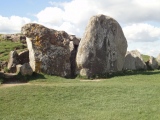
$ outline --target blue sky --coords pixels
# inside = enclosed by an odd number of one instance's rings
[[[86,26],[90,17],[97,14],[104,14],[112,17],[118,21],[122,27],[123,30],[128,42],[128,51],[138,49],[141,53],[156,57],[160,52],[160,14],[159,16],[160,10],[160,0],[1,0],[0,15],[0,33],[19,33],[23,25],[27,23],[33,22],[41,24],[47,27],[52,28],[58,30],[64,30],[70,34],[74,34],[79,37],[82,37]]]
[[[7,17],[9,17],[13,15],[18,16],[24,17],[28,17],[33,19],[37,19],[32,15],[39,13],[38,12],[46,8],[47,7],[52,6],[49,2],[51,1],[45,0],[1,0],[0,15]],[[63,0],[53,0],[56,2],[65,1]]]

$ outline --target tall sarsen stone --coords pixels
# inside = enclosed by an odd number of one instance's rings
[[[80,42],[78,50],[76,59],[77,65],[80,71],[80,75],[89,77],[98,74],[105,74],[105,73],[121,71],[123,67],[125,55],[127,50],[127,42],[122,30],[118,22],[112,18],[108,16],[102,15],[92,16],[87,26],[83,37]]]

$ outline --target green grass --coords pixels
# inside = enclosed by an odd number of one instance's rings
[[[146,62],[149,60],[150,56],[146,55],[143,55],[142,53],[142,57],[145,63]]]
[[[1,41],[0,44],[0,61],[7,61],[9,56],[10,51],[15,50],[13,49],[18,48],[18,49],[17,53],[18,52],[22,51],[27,47],[22,44],[23,43],[17,42],[17,43],[9,41]]]
[[[2,80],[4,79],[0,78],[0,84],[4,81]]]
[[[117,76],[103,80],[98,82],[92,81],[80,81],[78,78],[74,79],[66,79],[54,76],[44,75],[33,76],[31,80],[28,85],[11,87],[0,87],[0,119],[3,120],[159,120],[160,118],[160,80],[160,71],[148,71],[146,72],[143,71],[139,72],[129,72],[124,76]],[[32,80],[37,79],[38,80]]]

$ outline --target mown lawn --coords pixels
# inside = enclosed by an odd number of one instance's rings
[[[44,75],[35,80],[30,81],[28,84],[22,86],[6,87],[0,86],[0,120],[159,120],[160,118],[160,71],[149,71],[147,72],[142,72],[130,73],[125,76],[117,76],[99,81],[83,81],[79,79],[66,79],[53,76]]]

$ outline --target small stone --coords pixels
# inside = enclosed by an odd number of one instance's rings
[[[147,65],[148,65],[148,68],[152,70],[158,69],[158,63],[156,59],[152,56],[150,56],[150,58]]]
[[[33,71],[29,63],[26,63],[21,66],[16,66],[19,67],[20,67],[20,73],[25,76],[28,75],[32,75],[33,73]]]
[[[128,51],[125,57],[125,60],[123,68],[125,70],[146,70],[147,67],[146,66],[145,62],[144,62],[140,52],[137,50],[133,50],[129,52],[130,51]]]

